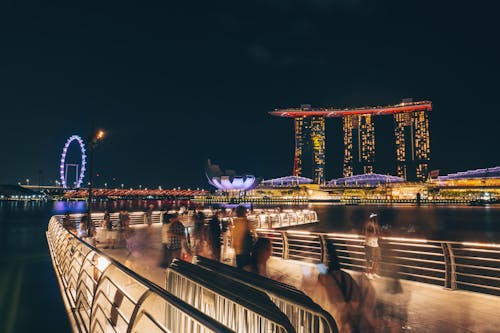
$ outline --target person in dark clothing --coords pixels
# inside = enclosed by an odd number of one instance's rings
[[[272,246],[271,242],[269,238],[259,238],[254,245],[251,255],[249,264],[243,267],[243,269],[266,277],[270,277],[267,271],[267,262],[271,255],[272,251]]]
[[[360,307],[361,295],[359,286],[350,275],[342,270],[334,247],[333,243],[327,242],[328,258],[328,265],[318,264],[319,274],[316,283],[313,281],[303,281],[302,287],[311,299],[331,314],[337,323],[340,332],[347,332],[351,333],[358,332],[362,332],[359,328],[360,316]]]
[[[236,218],[233,219],[233,227],[231,231],[232,241],[232,245],[235,251],[237,267],[241,269],[248,264],[249,264],[251,251],[254,243],[255,236],[255,232],[247,217],[246,210],[244,206],[241,205],[236,208]]]
[[[167,232],[168,240],[168,248],[171,252],[172,256],[172,260],[176,258],[182,259],[182,251],[183,247],[186,247],[186,240],[185,229],[184,225],[180,222],[179,217],[177,213],[174,213],[171,215],[169,227]]]
[[[221,222],[219,218],[219,212],[215,212],[213,216],[209,222],[209,230],[211,237],[212,250],[214,258],[214,260],[220,261],[221,247],[221,241],[222,243],[221,234]]]
[[[212,247],[212,243],[211,236],[209,228],[205,223],[205,216],[203,212],[198,212],[195,219],[194,224],[194,228],[191,239],[192,243],[191,250],[191,255],[197,255],[212,259],[214,258]]]
[[[172,214],[164,214],[163,218],[163,222],[161,230],[162,251],[159,263],[159,266],[163,268],[167,268],[171,262],[172,260],[172,253],[169,248],[169,237],[168,233],[172,216]]]

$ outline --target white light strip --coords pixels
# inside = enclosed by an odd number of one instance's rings
[[[462,242],[461,244],[465,246],[472,246],[487,247],[500,248],[500,244],[488,243],[470,242]]]
[[[425,239],[406,238],[402,237],[383,237],[384,240],[398,241],[411,242],[422,243],[426,243],[429,242]]]

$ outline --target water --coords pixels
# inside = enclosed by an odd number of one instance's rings
[[[78,212],[85,210],[85,204],[81,202],[0,202],[0,332],[4,333],[41,331],[42,332],[71,332],[70,328],[50,259],[45,234],[49,218],[53,213],[62,214],[67,211]],[[378,213],[380,225],[390,225],[392,234],[414,237],[424,237],[430,239],[444,239],[466,241],[483,241],[500,243],[500,207],[466,207],[361,206],[313,205],[308,207],[317,211],[321,223],[300,228],[317,231],[358,232],[372,211]],[[123,205],[131,209],[145,209],[151,202],[157,207],[169,207],[173,202],[136,200],[132,201],[99,203],[94,209],[101,210],[108,208],[116,210]],[[408,234],[408,228],[412,225],[416,231]]]
[[[377,213],[379,224],[384,227],[383,233],[387,235],[432,239],[437,240],[471,241],[500,243],[500,205],[484,206],[422,206],[396,205],[392,206],[374,205],[365,205],[351,206],[318,204],[308,206],[317,212],[320,223],[302,228],[313,231],[326,232],[347,232],[360,233],[364,224],[371,213]]]
[[[45,236],[48,219],[52,211],[52,204],[29,202],[0,202],[0,332],[8,333],[19,332],[71,332],[71,330],[51,263]]]

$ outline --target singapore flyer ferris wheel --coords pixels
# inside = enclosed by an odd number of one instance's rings
[[[60,179],[62,187],[65,188],[72,187],[79,188],[83,182],[85,174],[86,168],[86,152],[85,145],[83,140],[80,136],[76,135],[72,135],[66,142],[63,148],[60,161]],[[75,140],[79,144],[81,155],[81,165],[77,164],[72,164],[66,163],[66,157],[68,150],[70,146]],[[74,167],[76,171],[75,174],[75,180],[73,184],[75,186],[68,186],[68,168]]]

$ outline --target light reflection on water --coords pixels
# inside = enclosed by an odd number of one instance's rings
[[[308,230],[327,232],[331,231],[360,233],[371,212],[377,213],[379,223],[383,228],[386,235],[400,236],[441,240],[470,241],[479,241],[500,243],[500,205],[486,206],[425,206],[395,205],[391,206],[377,205],[365,205],[351,206],[318,204],[308,206],[317,212],[320,222],[316,225],[307,227]]]

